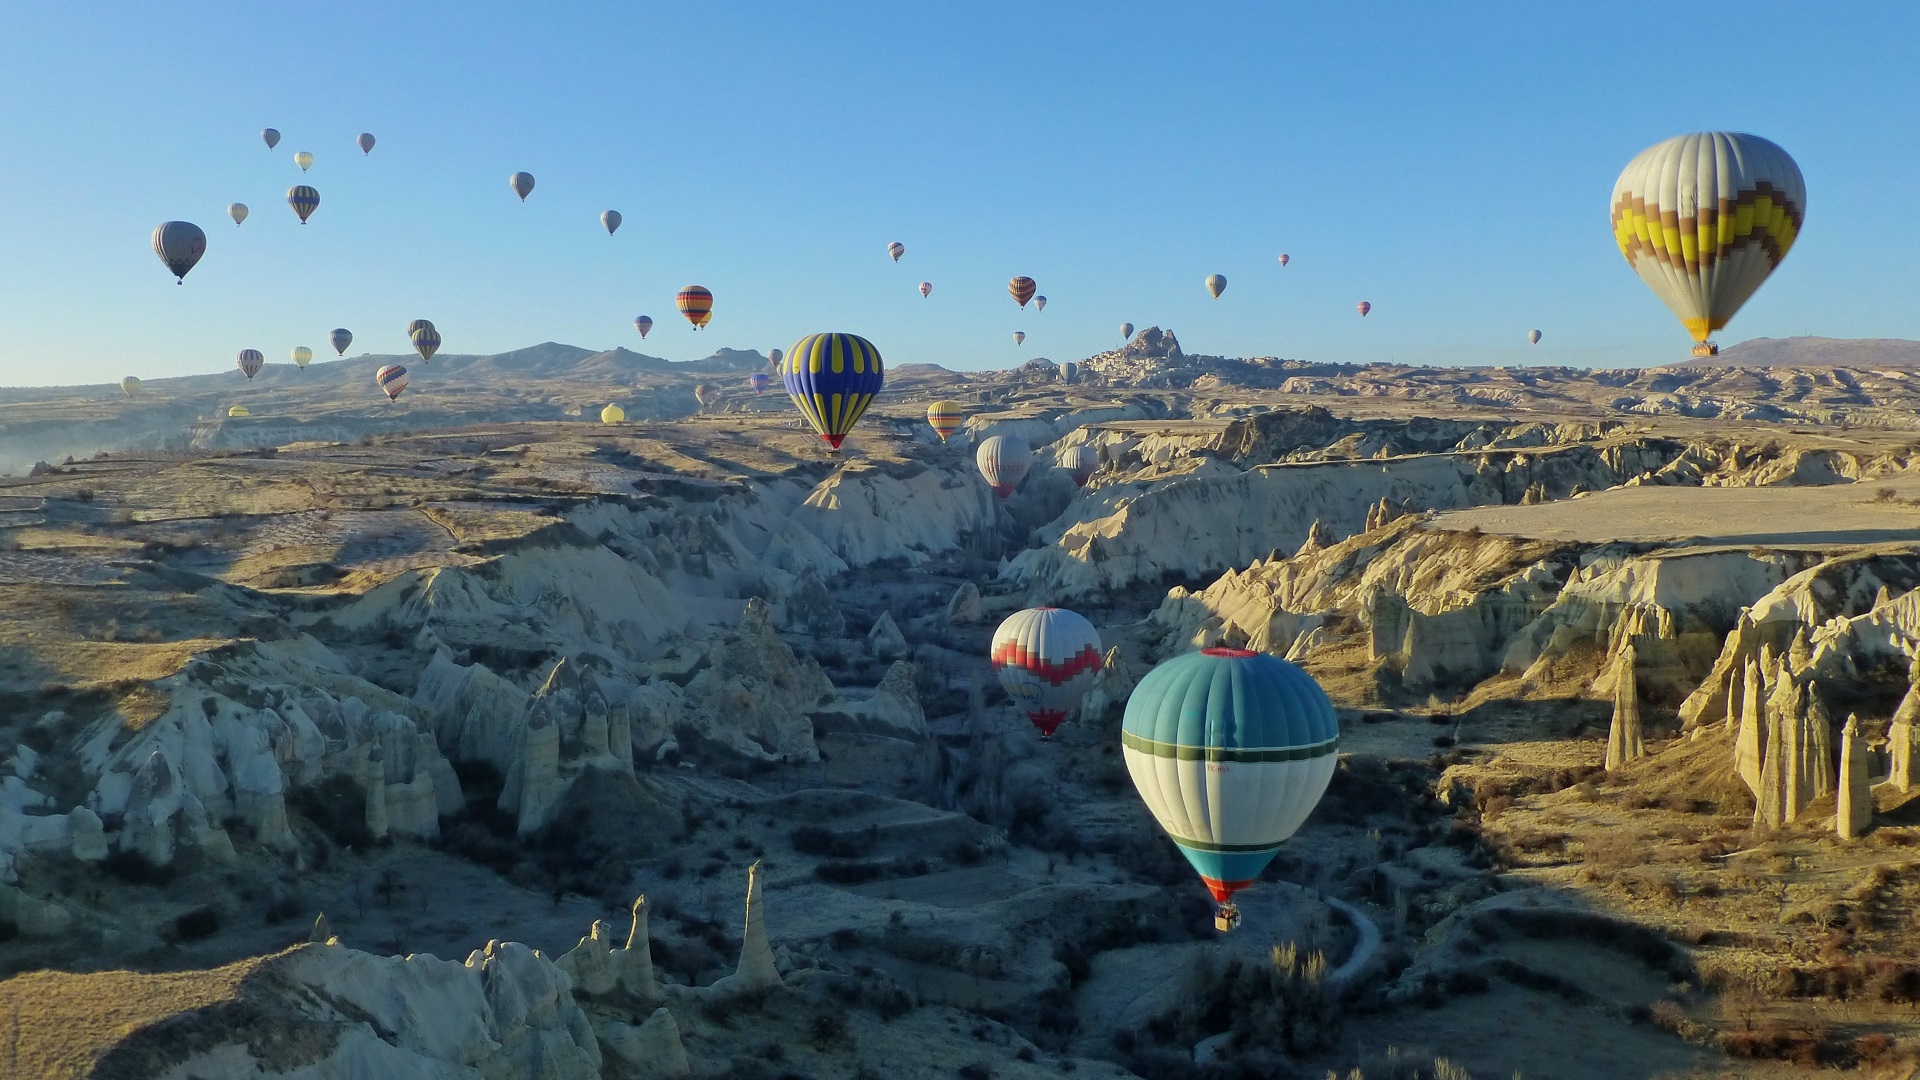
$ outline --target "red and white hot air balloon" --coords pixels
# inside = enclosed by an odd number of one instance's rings
[[[931,281],[922,281],[918,287],[920,294],[924,298],[929,296],[932,288]]]
[[[896,241],[888,244],[887,249],[893,261],[897,263],[904,253],[905,249],[904,244]]]
[[[1099,454],[1092,446],[1081,444],[1062,451],[1056,459],[1057,466],[1067,471],[1078,487],[1084,487],[1099,466]]]
[[[990,658],[1003,687],[1046,739],[1050,737],[1078,704],[1103,666],[1101,643],[1095,627],[1081,615],[1061,608],[1043,607],[1018,611],[1002,622],[993,634]]]
[[[1028,472],[1031,464],[1031,450],[1025,442],[1016,436],[994,435],[982,441],[976,452],[976,462],[979,470],[1000,500],[1008,499]]]

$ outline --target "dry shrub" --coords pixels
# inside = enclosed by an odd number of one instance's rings
[[[1669,905],[1677,904],[1680,898],[1680,890],[1673,875],[1651,868],[1641,867],[1620,871],[1612,876],[1611,883],[1632,898]]]
[[[1776,1024],[1768,1024],[1749,1030],[1723,1033],[1720,1037],[1721,1048],[1731,1056],[1751,1060],[1781,1060],[1804,1066],[1814,1066],[1822,1063],[1828,1036],[1823,1028],[1791,1028]]]

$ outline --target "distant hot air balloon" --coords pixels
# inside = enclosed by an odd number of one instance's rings
[[[614,424],[624,422],[626,418],[624,410],[616,404],[610,403],[600,411],[600,419],[603,424]]]
[[[1369,313],[1372,308],[1371,302],[1361,301],[1356,305],[1356,309],[1363,318]]]
[[[409,337],[415,332],[422,328],[432,327],[433,325],[429,320],[423,319],[413,319],[408,325],[406,331]]]
[[[228,214],[238,227],[249,216],[249,209],[245,203],[234,202],[228,206]]]
[[[653,325],[654,321],[650,316],[644,315],[635,317],[634,324],[643,339],[646,337]]]
[[[831,453],[837,454],[844,440],[884,386],[884,366],[880,353],[870,341],[849,333],[815,333],[797,341],[788,349],[783,364],[783,385],[798,409],[830,448]]]
[[[1283,253],[1278,256],[1279,265],[1283,267],[1287,266],[1290,261],[1290,255]]]
[[[356,137],[356,145],[363,151],[363,155],[368,155],[376,142],[375,137],[370,133],[363,132]]]
[[[1032,278],[1024,276],[1016,276],[1009,281],[1008,290],[1019,306],[1023,308],[1035,294],[1038,285]]]
[[[270,127],[262,130],[261,135],[265,143],[270,150],[274,149],[282,138],[280,132],[276,129]]]
[[[310,167],[314,160],[314,156],[310,152],[304,151],[299,151],[294,156],[294,161],[300,167],[302,171],[307,171]]]
[[[242,417],[246,417],[251,415],[250,411],[245,405],[237,404],[228,408],[226,412],[226,416],[235,418]]]
[[[320,200],[317,190],[308,185],[298,185],[289,189],[287,196],[287,202],[299,218],[302,225],[306,223],[310,215],[316,210]]]
[[[765,372],[756,372],[749,376],[749,384],[753,392],[757,395],[764,393],[770,386],[772,382],[772,376]]]
[[[120,386],[125,396],[129,398],[137,397],[141,390],[142,384],[139,378],[130,375],[123,378],[120,382]]]
[[[703,408],[718,400],[718,390],[709,383],[700,383],[695,386],[694,393],[696,400]]]
[[[182,284],[184,277],[197,263],[206,251],[206,238],[204,232],[195,224],[183,221],[167,221],[154,229],[151,241],[156,254],[177,278],[177,284]]]
[[[337,354],[343,356],[346,348],[350,346],[353,336],[350,331],[344,328],[336,328],[329,333],[329,341],[336,350]]]
[[[1093,447],[1085,444],[1080,444],[1061,451],[1056,458],[1057,466],[1067,471],[1076,485],[1083,488],[1099,466],[1099,454]]]
[[[1024,332],[1017,331],[1012,334],[1017,346],[1023,343],[1026,336]]]
[[[1533,329],[1528,332],[1527,336],[1531,344],[1537,345],[1540,341],[1542,337],[1541,331],[1537,329]]]
[[[904,244],[896,241],[888,244],[887,249],[893,261],[897,263],[904,253],[905,249]]]
[[[620,226],[623,220],[622,215],[616,210],[605,210],[600,216],[601,222],[610,236],[614,234]]]
[[[1003,687],[1045,739],[1051,739],[1060,724],[1079,703],[1103,666],[1100,638],[1091,623],[1079,614],[1059,608],[1043,607],[1017,611],[1001,623],[991,638],[990,658]]]
[[[697,330],[703,327],[710,321],[714,295],[706,288],[698,285],[687,285],[676,295],[676,305],[680,311]]]
[[[1129,322],[1123,322],[1120,326],[1120,331],[1123,341],[1131,341],[1134,331],[1134,326]]]
[[[423,363],[430,361],[440,347],[442,339],[433,324],[428,322],[411,331],[410,340],[416,352],[421,356]]]
[[[523,203],[534,187],[535,183],[534,177],[529,173],[522,171],[511,174],[509,181],[510,187]]]
[[[782,349],[775,347],[768,350],[769,369],[774,372],[778,372],[784,355]]]
[[[1797,165],[1783,149],[1762,137],[1736,132],[1702,132],[1670,138],[1639,153],[1618,176],[1611,201],[1611,219],[1616,242],[1631,267],[1680,320],[1696,342],[1695,356],[1710,356],[1718,351],[1707,339],[1727,323],[1785,257],[1798,237],[1806,204],[1805,182]]]
[[[1125,709],[1122,734],[1123,760],[1148,810],[1198,872],[1219,905],[1215,927],[1227,931],[1239,922],[1232,894],[1252,884],[1286,839],[1294,834],[1323,796],[1337,764],[1338,724],[1329,700],[1316,682],[1298,667],[1271,655],[1230,648],[1209,648],[1173,657],[1147,673],[1132,692]]]
[[[1004,501],[1011,496],[1029,470],[1031,463],[1031,451],[1025,441],[1015,436],[995,435],[982,441],[976,451],[977,467],[998,498]]]
[[[918,287],[920,294],[924,298],[929,296],[932,288],[931,282],[927,281],[922,281]]]
[[[1227,279],[1221,274],[1212,274],[1205,279],[1205,287],[1213,298],[1218,299],[1227,285]]]
[[[290,358],[297,367],[303,368],[311,363],[314,354],[310,348],[305,346],[293,347],[290,353]]]
[[[403,366],[397,364],[380,367],[375,375],[376,383],[386,394],[391,402],[396,400],[409,384],[408,370]]]
[[[1048,299],[1044,296],[1035,296],[1034,301],[1037,311],[1044,311]]]
[[[249,381],[261,370],[264,364],[264,356],[258,349],[240,349],[236,355],[236,364]]]
[[[959,402],[948,400],[939,400],[930,404],[927,411],[927,421],[944,444],[948,437],[960,428],[965,418],[964,408]]]

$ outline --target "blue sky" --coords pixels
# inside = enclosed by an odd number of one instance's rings
[[[1764,336],[1920,337],[1913,177],[1920,174],[1919,12],[1911,5],[1742,3],[1660,4],[1459,3],[603,3],[19,4],[0,43],[0,177],[0,384],[100,382],[229,369],[237,348],[260,347],[272,363],[346,325],[358,351],[402,352],[409,319],[432,318],[451,352],[494,352],[547,340],[693,359],[721,346],[766,349],[822,329],[870,337],[890,361],[1002,368],[1039,354],[1068,360],[1117,344],[1119,322],[1172,327],[1189,351],[1341,361],[1635,365],[1684,358],[1689,339],[1617,255],[1607,227],[1607,198],[1618,171],[1644,145],[1691,129],[1749,129],[1785,146],[1806,173],[1810,208],[1800,244],[1719,340]],[[149,250],[150,230],[173,217],[202,225],[210,252],[179,288]],[[673,293],[689,282],[716,292],[713,324],[697,334],[673,312]],[[1024,272],[1051,301],[1044,314],[1015,308],[1004,282]],[[323,197],[310,225],[298,226],[283,193],[304,180]],[[519,168],[539,181],[525,205],[506,186]],[[609,238],[596,217],[611,207],[627,222]],[[1217,302],[1201,286],[1216,271],[1231,283]],[[254,212],[236,229],[223,212],[236,199]],[[644,344],[630,324],[642,312],[658,320]],[[352,146],[361,130],[380,140],[369,158]],[[269,125],[286,138],[270,153],[257,133]],[[303,177],[291,158],[304,148],[318,159]],[[883,251],[895,238],[908,246],[898,266]]]

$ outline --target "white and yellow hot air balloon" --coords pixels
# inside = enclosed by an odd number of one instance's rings
[[[314,354],[310,347],[298,346],[291,349],[290,358],[297,367],[304,368],[312,362]]]
[[[1781,147],[1755,135],[1733,132],[1701,132],[1674,137],[1647,148],[1631,161],[1616,182],[1611,201],[1611,223],[1622,254],[1655,294],[1677,315],[1696,343],[1695,356],[1711,356],[1718,351],[1708,337],[1724,326],[1776,268],[1797,239],[1805,209],[1806,189],[1799,167]]]
[[[626,415],[623,408],[616,404],[609,403],[600,411],[600,419],[603,424],[617,424],[625,421]]]
[[[125,396],[131,399],[138,396],[141,391],[142,383],[138,377],[129,375],[120,380],[120,386]]]

